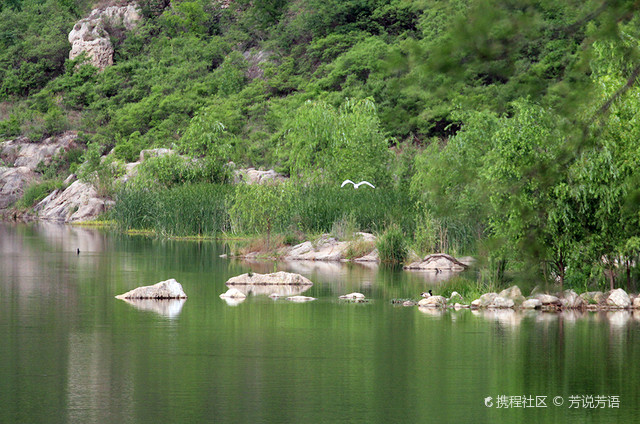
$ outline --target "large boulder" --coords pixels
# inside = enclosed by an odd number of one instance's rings
[[[436,254],[431,254],[426,256],[422,261],[414,262],[404,267],[406,269],[414,270],[439,271],[452,271],[456,272],[465,270],[468,266],[450,255],[442,253],[438,253]]]
[[[497,296],[505,299],[509,299],[513,301],[514,305],[518,305],[522,304],[525,300],[520,289],[516,284],[500,292]]]
[[[489,306],[498,295],[497,293],[491,292],[492,293],[487,293],[483,294],[480,298],[473,301],[472,300],[471,307],[474,308],[485,308]]]
[[[283,175],[278,173],[272,169],[268,170],[258,170],[254,168],[249,168],[245,169],[239,169],[234,171],[234,183],[259,184],[272,184],[282,182],[288,179]]]
[[[606,301],[607,305],[612,308],[623,309],[629,308],[631,305],[631,301],[628,295],[625,290],[620,288],[612,291],[611,292]]]
[[[348,242],[341,242],[327,234],[324,234],[314,243],[307,241],[294,246],[284,255],[283,259],[288,260],[308,260],[331,261],[339,261],[343,259],[348,246]]]
[[[528,299],[524,301],[521,305],[522,309],[537,309],[541,308],[542,304],[539,299],[533,298],[532,299]]]
[[[48,221],[67,222],[80,222],[94,219],[107,210],[112,204],[112,202],[100,198],[96,190],[92,185],[80,181],[76,181],[64,190],[56,190],[36,205],[35,209],[38,213],[39,219]]]
[[[539,294],[534,297],[540,301],[541,305],[546,306],[561,306],[561,303],[558,297],[556,296],[551,295],[547,294]]]
[[[85,52],[91,64],[100,69],[104,68],[113,64],[114,49],[110,38],[117,35],[116,28],[122,27],[127,30],[133,29],[141,17],[137,4],[131,4],[124,6],[113,6],[92,10],[89,16],[77,22],[69,34],[68,39],[72,46],[68,59],[73,59]]]
[[[578,309],[585,308],[587,304],[585,300],[574,291],[569,289],[563,292],[560,298],[561,305],[565,309]]]
[[[515,304],[514,300],[510,298],[506,298],[499,295],[499,296],[495,297],[492,302],[488,306],[489,308],[502,309],[514,308]]]
[[[174,279],[170,279],[150,286],[139,287],[121,295],[117,295],[116,298],[121,299],[176,299],[187,298],[187,296],[183,290],[182,285]]]
[[[422,299],[418,302],[418,306],[421,307],[434,307],[432,308],[441,307],[441,308],[446,307],[446,305],[447,301],[445,297],[436,295],[432,296]]]

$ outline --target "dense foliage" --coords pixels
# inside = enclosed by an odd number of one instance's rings
[[[0,3],[0,136],[7,138],[23,133],[34,141],[70,129],[81,131],[88,145],[84,175],[101,184],[105,195],[119,190],[108,182],[118,174],[118,160],[131,161],[147,147],[170,147],[189,157],[171,156],[146,162],[135,186],[120,192],[116,213],[125,227],[155,227],[148,219],[165,216],[158,207],[174,208],[180,195],[195,215],[199,207],[208,210],[215,225],[192,224],[185,217],[179,229],[159,228],[161,233],[326,231],[349,214],[361,229],[386,231],[389,252],[404,251],[399,241],[401,234],[419,254],[441,251],[478,254],[496,278],[505,278],[504,271],[577,286],[592,284],[635,284],[640,247],[639,122],[640,27],[636,1],[464,0],[234,0],[225,8],[211,0],[141,0],[143,20],[133,31],[114,31],[115,64],[100,72],[81,58],[69,62],[67,35],[75,21],[95,6],[88,0],[12,0]],[[230,180],[229,160],[240,166],[269,166],[291,176],[294,184],[278,187],[203,188]],[[375,192],[337,190],[340,182],[347,178],[374,182]],[[110,163],[99,157],[115,147]],[[167,214],[165,220],[181,221]]]

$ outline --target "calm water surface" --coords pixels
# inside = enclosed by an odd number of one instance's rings
[[[194,423],[383,423],[640,422],[640,318],[629,312],[603,314],[479,313],[466,310],[427,313],[390,304],[391,298],[416,298],[422,290],[439,287],[425,275],[357,265],[299,263],[287,264],[235,262],[219,258],[224,246],[213,243],[162,241],[70,226],[0,224],[0,423]],[[226,289],[225,280],[251,269],[256,272],[293,271],[309,277],[315,285],[303,294],[319,298],[316,302],[301,304],[270,300],[266,295],[253,295],[234,307],[217,297]],[[130,305],[113,295],[170,278],[179,280],[189,297],[184,303]],[[359,290],[374,300],[366,305],[338,302],[338,295]],[[500,408],[502,401],[520,406],[518,395],[530,399],[524,404],[534,406],[539,395],[548,407]],[[590,408],[570,397],[602,396],[604,408]]]

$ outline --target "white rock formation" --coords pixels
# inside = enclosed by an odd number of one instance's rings
[[[456,272],[465,270],[468,266],[450,255],[442,253],[427,255],[422,261],[414,262],[404,267],[405,269],[416,270],[437,271],[435,272],[444,271],[451,271]]]
[[[271,184],[285,181],[287,178],[281,174],[278,173],[272,169],[265,171],[261,170],[257,170],[254,168],[248,168],[246,169],[239,169],[234,171],[234,182],[239,183],[243,182],[247,184]]]
[[[628,295],[625,290],[620,288],[612,291],[606,301],[606,304],[610,307],[623,309],[631,307],[631,301]]]
[[[420,300],[418,303],[419,308],[420,307],[431,307],[435,308],[440,307],[446,307],[446,306],[447,299],[442,296],[435,295]]]
[[[521,306],[524,309],[537,309],[541,307],[542,303],[538,299],[534,298],[530,299],[528,299],[523,302]]]
[[[113,202],[99,198],[97,191],[92,185],[77,180],[64,190],[56,190],[36,205],[34,209],[37,211],[39,219],[47,221],[68,222],[79,222],[94,219],[111,207]]]
[[[232,298],[232,299],[236,298],[238,299],[242,298],[246,298],[245,294],[239,290],[235,288],[230,288],[224,293],[220,295],[220,298]]]
[[[77,22],[72,30],[69,34],[68,39],[72,46],[72,48],[69,54],[69,59],[74,59],[84,52],[90,60],[90,63],[100,69],[102,69],[113,64],[113,55],[114,51],[110,39],[110,35],[106,29],[116,27],[121,25],[127,30],[133,29],[141,17],[139,10],[136,4],[131,4],[126,6],[112,6],[102,9],[94,9],[88,17]]]
[[[496,296],[493,300],[488,306],[489,308],[502,309],[514,308],[515,304],[513,299],[500,296]]]
[[[174,279],[170,279],[150,286],[139,287],[123,294],[114,296],[119,299],[176,299],[187,298],[187,296],[184,292],[181,284]]]

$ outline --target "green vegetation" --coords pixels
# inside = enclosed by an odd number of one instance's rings
[[[640,89],[636,86],[640,70],[640,19],[635,1],[459,0],[288,0],[232,1],[227,9],[207,0],[142,0],[143,21],[132,31],[113,31],[114,65],[98,72],[81,57],[70,62],[66,37],[75,22],[93,6],[89,0],[13,0],[0,5],[0,137],[28,136],[33,142],[69,129],[82,131],[87,146],[79,176],[95,183],[101,193],[118,198],[113,217],[123,229],[153,229],[159,234],[260,234],[298,241],[301,233],[344,232],[340,227],[348,219],[351,232],[364,229],[379,234],[388,261],[402,261],[406,246],[421,255],[438,251],[480,257],[485,276],[496,283],[511,278],[556,282],[572,287],[636,285],[640,247],[640,153]],[[254,166],[272,167],[290,177],[290,183],[274,186],[228,186],[233,165],[237,167]],[[168,146],[181,154],[145,160],[136,179],[123,189],[112,181],[123,172],[123,161],[133,161],[142,149]],[[346,179],[371,181],[377,189],[338,187]],[[57,172],[77,167],[78,158],[70,158]]]

